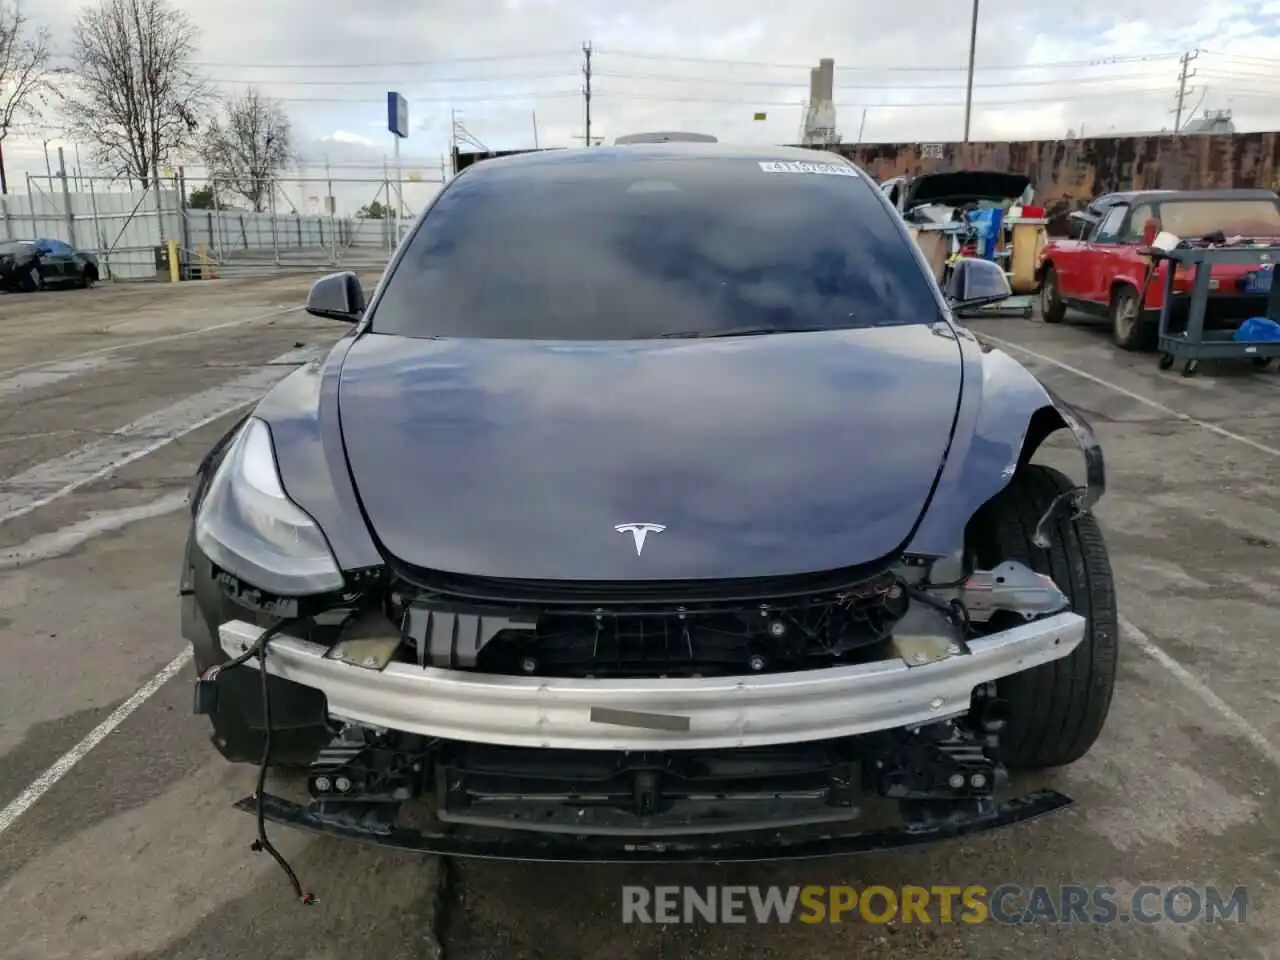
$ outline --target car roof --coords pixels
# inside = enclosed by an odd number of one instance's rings
[[[587,162],[607,163],[644,158],[663,159],[678,158],[832,163],[853,166],[851,162],[839,153],[797,147],[763,146],[748,146],[706,142],[673,141],[660,143],[635,143],[621,145],[531,152],[491,159],[466,167],[467,176],[472,176],[472,171],[501,170],[514,173],[523,168],[534,169],[554,165],[569,165]]]
[[[1280,200],[1280,196],[1275,191],[1257,188],[1217,188],[1215,189],[1181,190],[1148,190],[1109,194],[1097,199],[1116,203],[1124,203],[1133,204],[1141,201],[1159,198],[1165,202],[1200,201],[1222,200],[1227,201],[1264,200]]]

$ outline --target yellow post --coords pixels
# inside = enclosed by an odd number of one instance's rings
[[[1010,259],[1011,286],[1015,294],[1025,295],[1036,292],[1035,267],[1039,250],[1043,247],[1046,237],[1046,219],[1020,219],[1014,221],[1012,228],[1012,255]]]
[[[168,242],[168,256],[170,279],[171,282],[176,283],[180,281],[180,273],[178,257],[178,246],[176,240],[170,239]]]

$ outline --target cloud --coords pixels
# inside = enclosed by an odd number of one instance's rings
[[[411,136],[400,144],[403,168],[437,178],[457,119],[477,142],[494,149],[581,145],[585,124],[582,42],[592,41],[592,134],[606,138],[648,129],[689,129],[749,143],[794,143],[799,137],[810,67],[822,56],[835,58],[838,125],[845,139],[954,140],[962,136],[970,6],[950,0],[915,0],[910,5],[855,3],[844,0],[613,0],[444,0],[416,5],[397,0],[313,0],[305,6],[256,0],[175,0],[201,27],[200,69],[228,93],[252,83],[285,102],[297,132],[304,180],[338,173],[373,189],[395,152],[385,125],[385,92],[396,89],[409,99]],[[1077,0],[1069,4],[1028,4],[1021,0],[982,0],[971,136],[998,139],[1054,137],[1083,126],[1088,133],[1151,131],[1171,126],[1180,53],[1201,47],[1185,108],[1230,108],[1240,129],[1280,128],[1280,3],[1275,0],[1165,0],[1156,8],[1144,0]],[[5,143],[10,172],[43,171],[42,130]],[[52,27],[60,54],[68,53],[71,22],[87,0],[28,8]]]
[[[373,140],[366,136],[341,130],[320,138],[323,142],[355,145],[367,148],[372,148],[374,144]]]

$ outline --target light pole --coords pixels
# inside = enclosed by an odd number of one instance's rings
[[[973,7],[970,36],[967,87],[965,105],[964,132],[963,140],[967,143],[970,137],[970,130],[976,47],[977,30],[980,4],[980,0],[973,0]]]

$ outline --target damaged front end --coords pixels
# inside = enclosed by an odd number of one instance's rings
[[[966,525],[1015,478],[1048,434],[1071,431],[1085,456],[1086,480],[1043,511],[1042,535],[1060,518],[1084,514],[1105,488],[1100,451],[1087,424],[1006,355],[982,349],[971,332],[946,328],[961,350],[966,390],[931,494],[904,547],[884,559],[855,568],[731,579],[574,580],[460,575],[393,559],[370,542],[338,438],[323,435],[320,416],[333,401],[333,367],[297,374],[209,454],[192,493],[193,525],[183,579],[183,632],[196,651],[196,712],[211,719],[215,746],[228,760],[261,765],[258,791],[238,806],[264,821],[413,850],[475,857],[576,861],[784,859],[886,849],[985,830],[1048,813],[1070,802],[1052,790],[1018,796],[1005,771],[1011,724],[1002,681],[1069,657],[1091,630],[1054,580],[1031,569],[1029,553],[969,551]],[[304,795],[267,794],[264,772],[269,764],[306,771]]]
[[[441,854],[520,859],[587,861],[772,859],[833,855],[912,844],[984,830],[1051,812],[1070,801],[1053,791],[1011,798],[999,750],[1004,711],[995,680],[1069,654],[1084,638],[1085,624],[1051,580],[1011,561],[943,586],[930,583],[931,562],[909,556],[893,567],[847,582],[838,574],[775,579],[769,583],[572,585],[501,581],[399,569],[378,587],[379,603],[363,600],[295,621],[262,645],[265,628],[255,617],[225,621],[216,629],[220,657],[256,669],[264,652],[275,700],[289,704],[290,730],[326,731],[308,765],[306,801],[262,796],[264,818],[339,836]],[[198,685],[197,710],[212,716],[219,749],[232,760],[259,761],[264,730],[243,720],[252,670],[214,669]],[[259,798],[248,797],[239,806],[256,812]],[[275,604],[258,593],[254,605]]]

